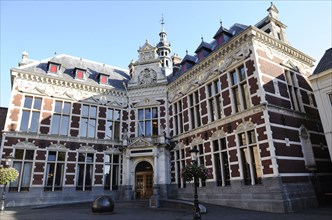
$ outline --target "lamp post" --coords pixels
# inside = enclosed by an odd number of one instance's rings
[[[1,200],[1,204],[0,209],[1,212],[5,210],[5,203],[6,189],[7,183],[5,183],[3,189]],[[8,156],[7,158],[6,156],[5,163],[6,167],[12,167],[14,157],[10,156]]]
[[[196,175],[194,175],[194,190],[195,188],[194,195],[194,209],[193,220],[201,220],[201,212],[200,212],[198,196],[197,191],[197,184],[198,176]],[[198,161],[197,155],[199,151],[198,151],[196,146],[190,150],[192,159],[192,164],[196,166],[198,165]]]

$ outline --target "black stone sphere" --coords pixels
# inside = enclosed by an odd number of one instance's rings
[[[92,206],[92,212],[95,213],[113,212],[114,208],[114,203],[111,197],[107,196],[100,196],[93,201]]]

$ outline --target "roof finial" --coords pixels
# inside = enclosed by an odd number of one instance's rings
[[[161,23],[162,27],[162,31],[164,31],[164,23],[165,25],[163,14],[162,15]]]
[[[186,55],[188,55],[188,50],[186,48]]]
[[[220,18],[220,26],[222,26],[222,20]]]
[[[203,35],[201,35],[201,39],[203,43]]]

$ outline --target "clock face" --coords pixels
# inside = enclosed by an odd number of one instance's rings
[[[154,83],[156,82],[157,76],[156,72],[152,69],[147,68],[142,71],[141,72],[139,75],[139,83],[140,85],[144,85]]]

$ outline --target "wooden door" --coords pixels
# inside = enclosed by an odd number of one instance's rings
[[[139,199],[148,199],[153,193],[153,172],[149,171],[150,172],[138,172],[136,173],[135,184],[136,182],[135,186],[136,198]]]

